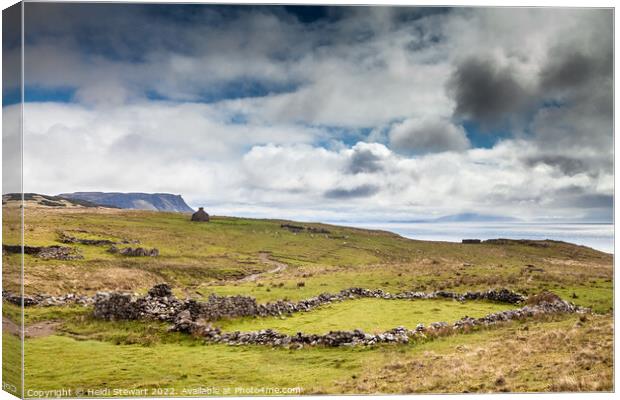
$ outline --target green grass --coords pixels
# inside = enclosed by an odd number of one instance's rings
[[[573,329],[578,316],[564,316],[555,318],[512,323],[508,325],[401,346],[386,345],[369,348],[309,348],[298,350],[252,346],[203,345],[198,342],[154,345],[150,346],[120,344],[91,340],[77,340],[68,337],[54,336],[26,340],[26,388],[32,390],[52,390],[61,387],[100,389],[109,388],[174,388],[174,395],[183,395],[183,388],[209,387],[219,389],[241,387],[302,387],[305,393],[357,393],[357,384],[382,384],[381,392],[401,393],[407,391],[408,379],[424,382],[439,381],[434,390],[447,391],[463,390],[463,384],[485,382],[492,388],[497,375],[485,375],[490,371],[518,370],[519,376],[540,377],[531,381],[524,378],[518,382],[521,390],[548,390],[551,383],[549,376],[558,376],[557,366],[562,364],[562,374],[581,373],[576,360],[571,358],[580,354],[563,351],[561,347],[574,343],[566,340],[558,344],[558,336]],[[446,370],[462,370],[462,366],[479,354],[489,354],[479,366],[485,370],[463,382],[458,379],[454,382]],[[590,327],[588,322],[583,331],[575,331],[580,339],[595,343],[610,332],[602,328],[612,320],[606,317]],[[429,363],[429,367],[408,372],[409,376],[399,377],[389,389],[391,374],[400,372],[393,363],[404,363],[404,367]],[[432,360],[442,361],[442,371],[432,368]],[[444,357],[456,358],[455,364],[445,364]],[[518,383],[512,375],[506,375],[508,381]],[[600,366],[596,372],[607,371],[608,367]],[[433,391],[433,386],[426,385],[426,391]],[[489,345],[492,351],[483,353]],[[519,338],[527,334],[525,342]],[[520,354],[516,360],[511,354]],[[60,360],[54,364],[49,360]]]
[[[326,379],[343,378],[347,376],[351,367],[360,367],[355,354],[361,354],[363,350],[320,349],[306,352],[299,352],[277,349],[252,347],[246,348],[240,347],[167,344],[148,347],[132,345],[115,345],[107,342],[91,341],[78,341],[66,337],[52,336],[40,339],[29,340],[26,345],[26,388],[41,390],[58,388],[61,381],[63,387],[84,388],[176,388],[176,395],[181,395],[182,388],[203,387],[286,387],[297,386],[311,388],[324,383]],[[50,356],[61,357],[63,363],[49,363]]]
[[[92,307],[79,305],[69,305],[67,306],[33,307],[26,307],[24,310],[24,322],[26,325],[42,321],[58,320],[62,320],[89,315],[92,313]],[[4,315],[16,322],[21,321],[21,311],[20,307],[11,303],[4,302],[2,306]]]
[[[4,386],[4,389],[17,396],[21,395],[21,360],[22,352],[20,338],[14,335],[3,331],[2,340],[2,378]]]
[[[593,312],[600,313],[611,313],[613,310],[613,282],[610,280],[592,280],[586,285],[552,288],[551,290],[563,298],[571,302],[580,306],[590,308]]]
[[[506,287],[537,291],[546,283],[556,283],[566,286],[581,286],[590,279],[611,279],[611,256],[588,248],[560,243],[550,243],[546,248],[521,245],[464,245],[456,243],[428,242],[405,239],[391,233],[318,224],[294,223],[328,229],[330,234],[293,233],[279,226],[285,221],[215,217],[208,223],[191,223],[187,214],[125,210],[105,211],[90,210],[74,211],[58,209],[27,208],[25,238],[28,245],[58,245],[58,229],[84,238],[121,238],[140,241],[140,246],[159,248],[161,256],[154,258],[129,258],[108,253],[107,246],[74,245],[82,252],[84,259],[72,261],[43,260],[27,255],[25,265],[25,288],[27,293],[93,292],[114,289],[144,291],[152,284],[163,281],[171,283],[181,290],[197,291],[205,295],[213,291],[229,294],[244,293],[253,295],[261,300],[308,297],[324,291],[336,291],[349,286],[379,287],[391,290],[418,288],[424,290],[458,288],[465,290],[473,288]],[[255,291],[251,285],[238,285],[225,281],[272,269],[259,259],[259,252],[271,252],[271,257],[289,265],[288,269],[278,276],[260,278],[266,287]],[[17,269],[8,269],[2,273],[8,288],[18,283]],[[528,263],[543,268],[545,272],[529,272],[523,269]],[[266,290],[270,283],[285,283],[285,288]],[[306,289],[293,291],[297,281],[306,281]],[[17,216],[7,212],[7,227]]]
[[[91,316],[77,316],[63,322],[58,328],[58,334],[82,340],[91,340],[104,341],[116,344],[135,344],[143,346],[151,346],[157,344],[194,344],[202,342],[193,336],[176,332],[168,332],[170,324],[157,321],[104,321],[96,319]]]
[[[490,313],[510,309],[510,305],[487,302],[479,302],[473,301],[462,303],[450,300],[393,300],[371,299],[356,299],[327,305],[307,313],[296,313],[284,318],[271,317],[261,318],[247,318],[218,321],[213,324],[220,327],[226,331],[246,331],[264,329],[273,329],[281,333],[294,334],[298,332],[323,334],[333,330],[344,330],[359,329],[371,333],[379,333],[398,326],[403,326],[412,329],[419,323],[427,324],[440,321],[453,322],[465,316],[476,317],[481,317]]]
[[[473,245],[409,240],[390,233],[317,224],[294,223],[330,229],[330,234],[293,233],[279,227],[283,221],[214,217],[210,223],[193,223],[184,214],[125,210],[63,210],[26,207],[25,241],[29,245],[58,245],[58,228],[77,237],[139,240],[139,246],[160,249],[160,257],[130,258],[109,253],[106,246],[75,245],[85,257],[81,260],[47,260],[25,256],[25,293],[65,294],[70,292],[92,294],[100,290],[120,290],[144,293],[155,283],[169,282],[178,297],[206,298],[210,294],[254,296],[260,303],[282,299],[298,300],[351,287],[378,288],[391,292],[448,290],[459,292],[505,287],[529,295],[548,289],[573,302],[607,315],[601,319],[610,319],[613,308],[613,256],[583,247],[551,241],[546,248],[521,245]],[[551,321],[532,321],[406,346],[381,346],[374,348],[315,348],[296,351],[255,346],[241,347],[202,344],[201,339],[187,335],[167,332],[168,324],[152,321],[102,321],[91,318],[91,307],[71,306],[26,309],[26,324],[57,320],[55,335],[26,340],[26,386],[33,389],[84,388],[163,388],[261,386],[303,386],[306,393],[361,393],[409,391],[414,383],[426,391],[445,389],[449,391],[478,390],[497,378],[473,367],[470,381],[482,386],[471,387],[437,377],[448,371],[461,371],[461,365],[479,356],[477,351],[461,358],[460,346],[470,346],[504,354],[501,359],[483,359],[490,366],[506,364],[519,353],[524,367],[513,387],[523,390],[547,390],[559,368],[581,378],[587,371],[583,359],[607,349],[595,344],[598,339],[609,336],[611,329],[606,322],[592,328],[578,340],[587,344],[587,353],[567,352],[560,348],[544,353],[545,346],[563,345],[562,332],[574,331],[577,316],[563,316]],[[285,333],[310,332],[360,328],[370,332],[443,320],[450,323],[466,315],[477,317],[511,306],[483,302],[421,301],[396,301],[361,299],[334,304],[281,319],[277,318],[238,319],[218,322],[225,330],[275,329]],[[19,291],[20,256],[4,255],[3,289]],[[19,348],[15,346],[16,338],[4,334],[5,348],[15,350],[4,353],[5,376],[15,380],[20,371],[15,368]],[[238,278],[274,269],[260,258],[266,251],[271,259],[288,264],[288,268],[280,273],[263,275],[255,282],[237,283]],[[527,344],[516,339],[523,325],[547,341],[537,345],[541,353],[530,359]],[[6,212],[3,221],[5,244],[16,244],[18,212]],[[418,371],[416,365],[434,360],[430,354],[439,354],[446,358],[435,371],[432,363]],[[398,360],[409,360],[402,376],[389,368]],[[4,315],[17,318],[20,308],[5,303]],[[516,353],[502,347],[505,342],[526,346]],[[596,362],[608,360],[599,355]],[[539,363],[547,374],[540,374]]]

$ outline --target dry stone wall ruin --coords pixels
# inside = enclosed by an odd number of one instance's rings
[[[506,289],[461,294],[445,291],[439,291],[431,293],[407,292],[392,294],[379,289],[348,288],[335,294],[326,293],[299,302],[279,301],[259,305],[254,298],[246,296],[210,296],[206,303],[190,300],[180,301],[173,296],[169,286],[162,284],[154,287],[146,296],[137,298],[131,295],[119,293],[100,293],[95,299],[95,317],[109,320],[150,318],[174,323],[169,330],[195,335],[202,338],[207,342],[235,345],[264,345],[297,348],[316,345],[334,347],[340,346],[371,345],[383,343],[407,343],[411,340],[444,331],[458,331],[470,327],[492,325],[500,322],[531,317],[543,314],[583,312],[587,311],[555,297],[546,296],[542,301],[516,309],[490,314],[481,318],[465,317],[451,325],[444,322],[436,322],[427,327],[421,324],[412,330],[400,326],[379,334],[371,334],[359,330],[330,332],[323,335],[299,333],[292,335],[283,334],[270,329],[250,332],[222,332],[218,327],[213,327],[212,322],[221,319],[248,316],[260,317],[279,316],[308,311],[325,304],[359,298],[400,299],[453,299],[458,301],[479,300],[489,300],[513,305],[525,303],[526,297]]]
[[[101,292],[92,297],[75,295],[55,296],[38,295],[24,298],[24,306],[42,306],[72,304],[94,305],[93,317],[106,320],[129,320],[150,319],[172,323],[170,331],[182,332],[201,337],[207,342],[235,345],[264,345],[297,348],[316,345],[334,347],[340,346],[369,345],[384,343],[408,343],[412,340],[444,332],[457,331],[478,326],[485,326],[507,321],[532,317],[544,314],[588,312],[550,293],[529,298],[507,289],[493,290],[482,292],[469,292],[462,294],[446,291],[427,293],[410,291],[392,294],[379,289],[349,288],[334,294],[324,293],[314,297],[296,302],[282,300],[263,304],[258,304],[255,298],[247,296],[220,296],[212,295],[204,302],[177,299],[173,294],[170,285],[160,284],[155,286],[144,296],[118,292]],[[399,327],[378,334],[367,333],[360,330],[336,331],[321,335],[298,332],[294,335],[283,334],[269,329],[249,332],[223,332],[211,323],[223,318],[279,316],[308,311],[326,304],[360,298],[397,299],[453,299],[457,301],[488,300],[513,305],[525,305],[520,308],[489,314],[480,318],[465,317],[452,324],[438,321],[427,326],[420,324],[414,329]],[[20,296],[3,293],[3,300],[18,304],[23,300]]]
[[[169,286],[165,284],[160,284],[151,289],[146,296],[140,297],[124,293],[98,293],[95,297],[95,316],[102,319],[115,320],[142,318],[148,318],[173,322],[175,316],[181,311],[188,310],[191,315],[192,319],[202,319],[208,321],[215,321],[223,318],[280,316],[300,312],[305,312],[326,304],[358,298],[401,299],[435,299],[439,298],[454,299],[459,301],[476,300],[488,300],[511,304],[517,304],[525,300],[524,296],[506,289],[461,294],[445,291],[440,291],[429,293],[411,291],[392,294],[379,289],[350,288],[342,290],[336,294],[324,293],[314,297],[296,302],[281,300],[264,304],[258,304],[255,298],[247,296],[223,296],[211,295],[206,302],[198,302],[194,300],[179,300],[173,296]]]

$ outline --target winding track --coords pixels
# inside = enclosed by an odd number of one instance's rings
[[[54,334],[59,325],[59,321],[42,321],[34,323],[25,326],[24,336],[27,338],[32,338],[45,337]],[[21,328],[17,323],[3,315],[2,320],[2,331],[16,336],[20,336]]]
[[[259,258],[262,263],[268,264],[276,267],[268,271],[249,275],[243,278],[236,280],[236,282],[254,282],[262,276],[269,274],[273,274],[284,271],[288,268],[288,265],[284,263],[278,261],[272,260],[269,256],[270,253],[264,252],[259,252]]]

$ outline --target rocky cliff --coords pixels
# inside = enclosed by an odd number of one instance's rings
[[[100,205],[109,206],[127,209],[135,209],[161,211],[184,212],[191,212],[195,211],[188,206],[180,195],[164,193],[119,193],[97,192],[78,192],[61,194],[58,196],[70,199],[74,199],[83,200]]]

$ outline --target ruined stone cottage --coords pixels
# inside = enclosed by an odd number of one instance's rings
[[[205,212],[203,207],[200,207],[198,211],[193,214],[191,218],[191,221],[200,222],[209,222],[209,213]]]

